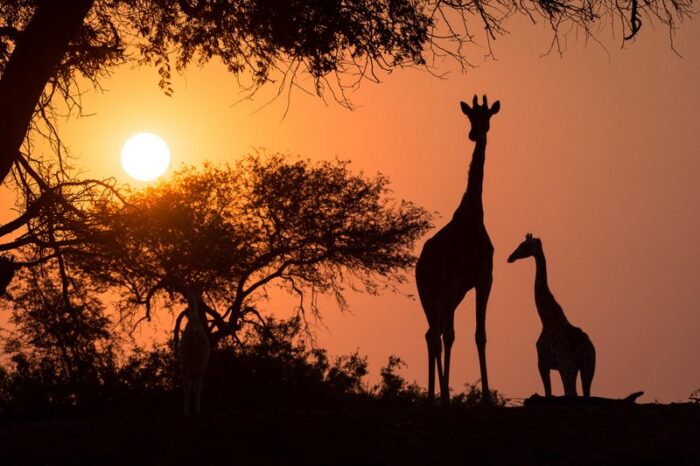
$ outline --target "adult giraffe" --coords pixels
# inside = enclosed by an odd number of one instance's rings
[[[201,397],[204,379],[211,350],[210,344],[206,329],[206,324],[201,310],[200,303],[202,299],[201,292],[188,285],[183,292],[188,304],[187,311],[187,323],[182,333],[177,350],[177,354],[181,369],[183,379],[184,411],[185,416],[190,414],[190,393],[194,392],[195,414],[199,415],[201,408]]]
[[[475,337],[479,358],[482,388],[482,402],[487,403],[491,401],[488,382],[485,352],[486,340],[485,324],[486,310],[492,283],[493,253],[494,249],[484,225],[482,194],[486,143],[491,117],[499,111],[501,102],[497,101],[489,108],[486,96],[483,97],[483,105],[479,105],[475,94],[471,108],[466,102],[461,102],[461,109],[471,123],[469,139],[476,142],[469,170],[467,189],[451,221],[426,242],[416,265],[416,281],[419,295],[429,326],[426,336],[429,360],[429,372],[428,395],[431,403],[435,396],[435,364],[437,367],[441,398],[445,403],[449,402],[449,380],[451,347],[454,341],[454,312],[469,290],[474,288],[476,292],[476,328]],[[444,359],[444,372],[441,357],[443,343],[445,352]]]

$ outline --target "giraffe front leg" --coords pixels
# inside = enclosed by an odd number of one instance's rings
[[[552,397],[551,388],[550,369],[548,365],[544,361],[540,359],[538,362],[538,367],[539,371],[544,387],[546,397]]]
[[[190,392],[192,388],[192,381],[188,376],[183,378],[184,410],[184,415],[187,416],[190,414],[190,407],[189,409],[190,401]]]
[[[577,397],[576,381],[578,372],[578,369],[567,368],[565,369],[560,369],[560,373],[562,381],[564,387],[565,395],[569,397]]]
[[[203,385],[203,373],[199,374],[194,382],[195,409],[195,414],[198,415],[201,413],[201,397]]]
[[[595,371],[596,357],[595,350],[592,344],[589,344],[588,350],[580,371],[581,373],[581,378],[583,394],[584,397],[590,397],[591,386]]]
[[[478,351],[482,386],[482,403],[491,404],[491,399],[488,380],[486,358],[486,332],[485,323],[487,306],[492,284],[492,280],[489,276],[489,279],[476,288],[476,326],[475,339]]]
[[[450,397],[449,390],[449,380],[450,368],[451,350],[455,337],[454,330],[452,326],[445,331],[442,337],[445,351],[444,358],[444,373],[441,379],[441,397],[442,401],[446,406],[449,402]]]

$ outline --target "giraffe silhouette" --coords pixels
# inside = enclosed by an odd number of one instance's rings
[[[431,403],[435,397],[435,370],[437,365],[441,400],[445,403],[449,402],[449,382],[451,349],[455,338],[454,325],[454,313],[468,291],[474,288],[476,293],[476,327],[475,338],[479,358],[482,388],[482,402],[490,402],[485,350],[486,344],[485,317],[492,283],[493,253],[494,249],[484,225],[484,213],[482,201],[482,192],[487,134],[490,128],[490,118],[500,110],[499,100],[489,107],[487,97],[483,95],[483,104],[479,105],[475,94],[471,107],[465,102],[460,102],[462,111],[469,119],[471,126],[469,137],[475,144],[469,171],[466,191],[450,222],[425,243],[416,266],[416,282],[420,299],[429,327],[425,335],[428,352],[428,396]],[[444,367],[441,355],[444,344]]]
[[[187,322],[178,345],[177,352],[183,379],[184,405],[184,415],[190,415],[190,394],[194,391],[195,414],[199,414],[201,409],[201,396],[204,378],[211,350],[210,344],[200,308],[201,293],[197,292],[190,286],[186,286],[183,294],[188,301],[187,316]]]
[[[538,367],[544,386],[546,398],[551,396],[550,370],[559,370],[566,396],[577,396],[576,385],[577,376],[580,370],[584,397],[590,397],[590,390],[595,370],[596,355],[594,346],[586,333],[569,323],[561,307],[555,299],[548,287],[546,262],[541,240],[528,233],[524,240],[508,258],[509,263],[528,257],[534,257],[536,262],[535,295],[536,306],[542,325],[542,330],[537,342]]]

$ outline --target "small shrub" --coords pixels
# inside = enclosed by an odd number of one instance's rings
[[[381,401],[393,404],[402,403],[414,403],[426,401],[426,393],[414,382],[410,384],[400,375],[396,373],[399,369],[406,367],[406,363],[399,357],[395,355],[390,355],[388,359],[387,365],[380,370],[381,380],[380,384],[374,387],[373,394]]]
[[[452,405],[455,406],[467,407],[481,404],[482,398],[482,392],[479,381],[465,384],[465,391],[457,394],[452,397]],[[495,389],[491,389],[490,392],[492,404],[495,406],[506,406],[509,400],[502,394]]]
[[[696,391],[691,392],[689,399],[694,402],[696,403],[700,403],[700,389],[694,390]]]

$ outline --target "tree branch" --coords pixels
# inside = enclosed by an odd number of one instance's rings
[[[17,42],[21,37],[22,31],[10,26],[2,26],[0,29],[0,36],[6,37],[15,42]]]
[[[0,227],[0,237],[4,236],[18,229],[24,225],[30,220],[38,215],[43,207],[45,207],[54,197],[53,189],[42,193],[26,210],[22,215]]]

